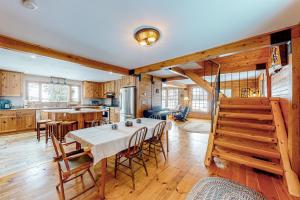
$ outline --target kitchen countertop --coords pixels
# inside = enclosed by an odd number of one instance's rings
[[[102,112],[107,110],[103,109],[100,109],[102,110],[98,109],[84,108],[79,110],[69,109],[58,109],[42,110],[42,112],[57,113],[61,113],[76,114],[87,113]]]
[[[67,109],[73,109],[69,107],[34,107],[30,108],[18,107],[14,107],[10,109],[0,109],[0,111],[9,111],[26,110],[50,110]],[[88,105],[83,105],[78,107],[83,108],[99,108],[103,106]],[[104,106],[105,107],[118,108],[118,106]],[[74,107],[76,107],[75,105]]]

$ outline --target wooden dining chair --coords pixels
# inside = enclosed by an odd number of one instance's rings
[[[143,167],[145,171],[147,177],[149,175],[148,174],[145,162],[143,156],[143,143],[144,143],[147,132],[147,128],[143,127],[136,131],[131,137],[129,141],[128,147],[129,148],[116,154],[115,163],[115,177],[116,179],[118,169],[120,165],[124,167],[128,168],[132,171],[129,175],[127,172],[119,170],[120,171],[125,174],[131,177],[132,178],[133,188],[135,191],[135,180],[134,175],[137,170],[134,170],[133,166],[133,162],[134,162],[142,166],[144,166]],[[127,160],[129,161],[129,165],[124,164]],[[125,159],[121,161],[121,157],[122,159],[124,157]],[[136,160],[133,159],[136,158]]]
[[[80,177],[83,184],[83,176],[87,171],[93,182],[93,185],[89,187],[84,189],[81,193],[77,194],[71,198],[69,199],[73,199],[86,192],[91,189],[97,185],[95,180],[90,170],[90,168],[93,164],[93,159],[90,151],[77,150],[66,153],[63,146],[67,146],[76,142],[64,143],[62,143],[56,138],[54,134],[51,134],[51,137],[56,155],[57,156],[53,159],[57,162],[58,166],[59,176],[59,184],[57,184],[56,188],[60,193],[62,197],[63,200],[65,200],[64,182],[65,183],[75,179],[76,178]],[[60,189],[62,191],[59,191],[59,187]]]
[[[166,125],[166,121],[161,121],[163,122],[158,123],[155,127],[152,134],[152,137],[147,140],[145,140],[145,143],[148,143],[148,155],[146,154],[144,154],[150,157],[153,157],[153,156],[151,156],[151,153],[154,153],[154,157],[155,158],[156,162],[156,167],[158,167],[158,163],[156,151],[158,151],[162,152],[166,162],[166,156],[163,145],[162,140],[162,136],[164,132]]]

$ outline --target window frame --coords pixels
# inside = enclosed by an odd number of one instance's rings
[[[68,94],[67,101],[57,101],[59,102],[47,101],[49,102],[42,101],[42,84],[52,84],[48,82],[42,81],[32,81],[28,80],[25,85],[26,85],[25,91],[26,95],[26,100],[29,102],[49,103],[81,103],[82,99],[81,94],[82,93],[81,90],[82,86],[78,84],[66,84],[68,87]],[[38,101],[35,101],[29,100],[29,92],[28,87],[29,89],[29,83],[37,83],[39,86],[39,96]],[[72,101],[71,95],[72,91],[72,87],[78,87],[78,100],[80,101]],[[65,84],[61,84],[59,85],[63,85]],[[57,85],[55,84],[53,84],[53,85]]]
[[[179,94],[180,96],[179,89],[177,88],[163,88],[162,91],[164,90],[166,95],[165,96],[165,107],[163,107],[163,94],[162,97],[161,101],[162,105],[162,108],[171,109],[176,109],[176,108],[179,104]],[[177,93],[176,91],[177,95],[172,95],[172,97],[172,98],[171,99],[170,96],[170,90],[177,91]],[[172,101],[176,100],[175,101],[174,107],[170,107],[169,102],[170,100]],[[177,97],[175,98],[174,99],[173,97]],[[177,100],[177,104],[176,102]]]
[[[203,88],[199,86],[193,86],[190,91],[191,93],[191,104],[190,102],[191,110],[194,112],[209,113],[209,93]],[[194,90],[199,90],[201,91],[197,91],[195,95],[194,92]],[[198,106],[195,106],[196,105]],[[207,106],[204,106],[205,105]]]

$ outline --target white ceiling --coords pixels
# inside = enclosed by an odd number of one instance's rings
[[[102,0],[35,0],[39,8],[35,10],[29,10],[21,6],[21,0],[0,0],[0,34],[9,36],[55,49],[83,56],[116,65],[132,68],[157,62],[217,46],[296,24],[300,21],[300,0],[245,0],[241,1],[233,0],[191,0],[187,1],[177,0],[143,0],[135,1],[113,0],[106,1]],[[138,45],[133,38],[134,31],[139,27],[145,25],[157,27],[161,32],[161,39],[153,47],[143,47]]]
[[[60,60],[34,55],[36,58],[32,58],[33,55],[24,53],[7,50],[0,48],[0,69],[22,72],[28,74],[46,76],[50,77],[51,76],[65,78],[67,79],[84,81],[85,80],[102,82],[112,80],[120,79],[122,77],[118,74],[111,73],[104,71],[98,70],[86,67],[76,64]]]

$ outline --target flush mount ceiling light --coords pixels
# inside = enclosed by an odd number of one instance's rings
[[[135,32],[134,36],[137,42],[142,46],[150,46],[157,42],[160,37],[160,34],[158,30],[154,28],[143,28],[141,29],[140,29],[136,32]]]
[[[22,5],[27,8],[33,10],[37,9],[38,7],[34,0],[22,0]]]

